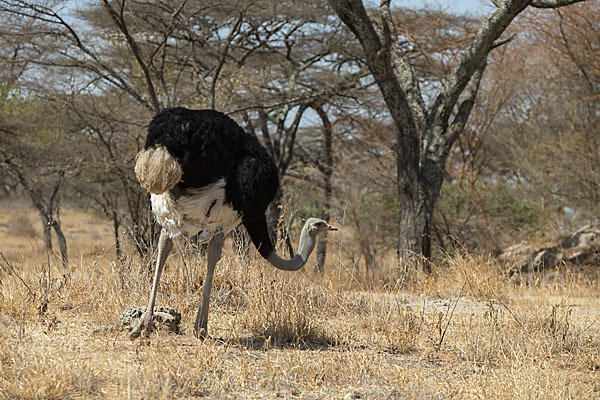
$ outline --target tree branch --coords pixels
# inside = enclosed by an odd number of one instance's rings
[[[291,161],[296,137],[299,125],[304,113],[308,107],[308,104],[301,104],[298,111],[297,111],[293,122],[289,129],[285,130],[286,135],[283,146],[287,149],[287,154],[283,154],[282,167],[282,175],[286,171]]]
[[[174,28],[175,21],[184,8],[187,3],[187,0],[183,0],[179,6],[171,13],[171,17],[163,32],[163,40],[159,43],[151,54],[150,53],[148,64],[150,65],[154,65],[154,60],[156,56],[161,50],[160,68],[153,67],[153,70],[159,82],[159,87],[163,94],[167,107],[171,107],[171,101],[168,88],[164,78],[164,73],[167,55],[168,45],[167,47],[168,40],[171,36]]]
[[[502,46],[512,41],[516,36],[516,34],[514,33],[508,37],[504,39],[499,40],[493,43],[493,44],[490,50],[492,50]]]
[[[461,94],[475,72],[484,62],[497,40],[516,16],[525,9],[531,0],[509,0],[497,8],[495,12],[486,18],[482,23],[473,42],[460,61],[452,70],[447,81],[431,106],[427,117],[428,125],[439,127],[437,134],[443,134],[447,127],[449,118]],[[424,148],[434,141],[434,132],[431,130],[423,135]]]
[[[397,40],[391,40],[390,33],[393,33],[395,39],[398,37],[397,29],[391,15],[390,8],[390,0],[381,0],[380,11],[382,16],[383,34],[387,43],[388,39],[391,42],[390,49],[391,60],[401,85],[406,94],[407,99],[415,116],[416,123],[420,125],[424,118],[426,108],[422,96],[418,81],[413,66],[402,56],[403,52],[399,43]]]
[[[541,9],[556,8],[566,6],[580,2],[587,1],[585,0],[532,0],[529,5],[535,8],[543,8]],[[490,0],[496,7],[502,7],[506,5],[510,1],[496,0]]]
[[[463,92],[463,99],[458,109],[457,113],[449,127],[447,134],[447,142],[449,147],[451,147],[454,141],[463,130],[470,115],[472,109],[475,103],[475,101],[484,70],[487,64],[488,63],[483,63],[476,71],[473,75],[469,83]],[[448,152],[449,148],[444,151]]]
[[[561,7],[566,6],[580,2],[587,1],[585,0],[534,0],[529,4],[533,7],[538,8],[557,8]]]
[[[91,61],[83,61],[75,59],[75,64],[61,64],[57,62],[50,63],[35,59],[28,60],[38,65],[48,65],[68,68],[73,67],[84,69],[91,71],[112,85],[125,91],[146,108],[152,111],[152,106],[121,76],[113,69],[99,59],[98,55],[91,49],[86,46],[73,27],[56,12],[49,8],[36,4],[29,4],[25,2],[19,1],[14,3],[21,9],[30,10],[31,13],[21,11],[6,7],[2,7],[2,11],[9,12],[15,15],[50,24],[54,24],[65,29],[66,32],[57,31],[54,35],[72,40],[73,44],[87,56]],[[62,54],[68,58],[73,58],[66,54]]]
[[[118,15],[117,13],[107,0],[102,0],[104,6],[115,24],[121,31],[124,35],[131,51],[144,76],[146,84],[146,88],[155,113],[159,112],[161,108],[150,74],[148,66],[144,61],[141,54],[141,51],[137,43],[129,31],[123,16],[124,6],[124,1],[121,7],[121,11]]]
[[[559,18],[559,25],[560,39],[564,47],[567,56],[575,66],[581,73],[591,91],[594,91],[594,79],[590,75],[590,74],[582,62],[578,60],[573,50],[568,37],[564,24],[565,22],[563,14],[561,11],[557,11]]]
[[[237,32],[243,20],[243,12],[240,12],[237,19],[234,24],[229,33],[225,41],[224,47],[220,55],[214,74],[211,84],[210,92],[211,94],[211,107],[214,109],[216,106],[216,86],[219,76],[224,64],[230,45],[233,40],[234,36]]]
[[[276,158],[278,158],[279,154],[275,152],[275,147],[270,135],[268,127],[268,113],[263,110],[258,110],[258,121],[260,125],[260,130],[264,137],[264,143],[268,150],[270,154]]]
[[[41,214],[49,215],[50,211],[47,210],[51,209],[41,201],[42,197],[27,180],[21,172],[18,166],[9,158],[7,158],[5,153],[1,152],[0,154],[5,159],[2,165],[0,165],[8,174],[20,183],[29,196],[33,203]]]

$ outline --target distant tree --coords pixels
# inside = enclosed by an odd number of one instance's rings
[[[68,127],[63,126],[59,115],[50,112],[38,101],[22,99],[15,93],[10,93],[10,97],[3,96],[0,100],[0,172],[20,185],[40,215],[45,248],[49,251],[53,251],[52,232],[56,234],[61,262],[66,266],[68,262],[67,241],[61,225],[60,212],[68,179],[72,179],[77,173],[78,157],[69,150],[69,144],[74,144],[64,139],[74,132],[68,132]]]

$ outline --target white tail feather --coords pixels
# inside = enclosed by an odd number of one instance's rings
[[[142,187],[154,194],[162,194],[172,189],[181,179],[183,173],[180,165],[177,161],[168,151],[164,146],[146,149],[138,153],[136,157],[135,174]]]

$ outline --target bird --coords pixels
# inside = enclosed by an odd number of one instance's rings
[[[279,189],[279,178],[276,164],[256,137],[248,133],[230,117],[216,110],[195,110],[182,107],[165,109],[153,117],[148,127],[144,149],[137,154],[135,162],[135,174],[141,186],[149,192],[152,212],[161,229],[158,244],[158,252],[153,282],[147,308],[137,324],[130,333],[130,338],[135,339],[143,333],[147,337],[153,330],[153,312],[161,274],[166,260],[173,247],[173,238],[195,236],[202,242],[207,243],[207,272],[194,327],[195,336],[206,339],[210,295],[215,267],[220,258],[225,236],[239,225],[243,225],[260,255],[278,270],[297,271],[305,265],[315,246],[317,233],[339,230],[319,218],[308,218],[302,229],[297,253],[290,259],[283,259],[276,254],[268,232],[265,211]]]

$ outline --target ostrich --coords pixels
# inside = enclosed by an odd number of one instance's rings
[[[133,339],[139,337],[143,330],[148,336],[153,328],[152,319],[155,300],[163,266],[173,246],[172,239],[182,235],[197,235],[202,242],[208,242],[207,259],[207,274],[204,282],[201,301],[194,326],[196,336],[206,338],[209,302],[215,265],[220,260],[224,237],[240,224],[244,225],[260,255],[276,268],[292,272],[303,267],[314,248],[318,232],[338,230],[318,218],[309,218],[302,229],[298,251],[292,259],[284,260],[277,255],[268,235],[265,211],[277,192],[279,184],[278,173],[273,160],[255,137],[247,133],[236,123],[224,114],[213,110],[191,110],[183,108],[166,109],[154,117],[149,126],[145,147],[136,157],[135,173],[142,187],[150,192],[152,211],[157,221],[162,227],[158,244],[158,254],[151,292],[146,311],[129,336]]]

